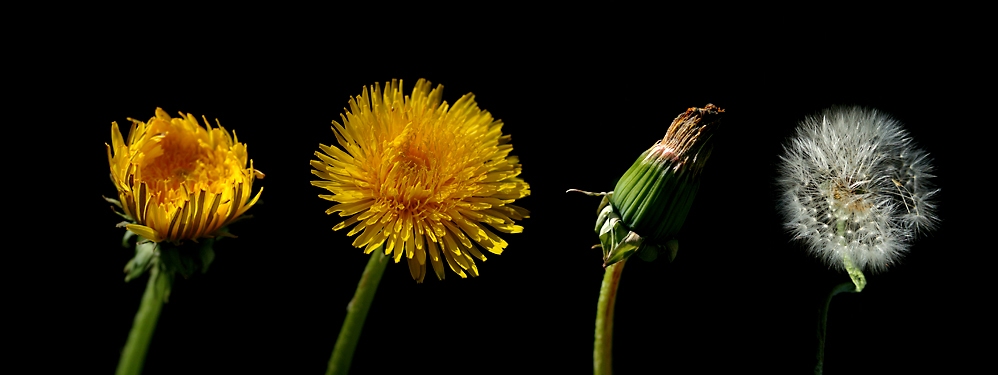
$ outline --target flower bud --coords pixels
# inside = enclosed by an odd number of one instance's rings
[[[640,156],[618,181],[613,192],[603,194],[603,199],[598,209],[596,231],[599,235],[604,254],[604,267],[618,262],[639,251],[644,259],[655,259],[658,251],[668,249],[671,261],[679,245],[674,242],[665,246],[678,233],[691,207],[699,186],[700,174],[711,151],[710,137],[718,126],[720,115],[725,111],[709,103],[705,108],[690,108],[674,120],[663,139],[657,142]]]

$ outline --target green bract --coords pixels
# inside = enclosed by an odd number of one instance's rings
[[[645,260],[654,260],[660,250],[668,249],[671,261],[675,256],[679,245],[673,238],[679,232],[692,205],[700,183],[700,173],[711,151],[710,139],[723,110],[709,104],[704,108],[690,108],[674,120],[665,137],[643,153],[617,182],[614,191],[607,193],[588,193],[602,196],[595,229],[599,236],[604,256],[604,267],[626,259],[637,252]]]

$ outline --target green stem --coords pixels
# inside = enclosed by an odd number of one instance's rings
[[[820,320],[817,333],[818,343],[818,348],[816,358],[817,361],[814,372],[817,375],[821,375],[823,371],[824,352],[826,339],[827,321],[829,307],[833,297],[839,293],[848,292],[855,292],[857,287],[851,282],[846,282],[837,285],[830,291],[820,312]]]
[[[169,290],[170,274],[160,271],[159,264],[154,263],[149,269],[149,279],[125,346],[122,352],[115,375],[139,375],[143,368],[144,360],[162,308],[166,291]]]
[[[358,342],[369,309],[381,278],[388,262],[388,257],[384,255],[381,245],[373,250],[368,263],[362,275],[353,298],[347,306],[347,314],[336,342],[328,366],[326,374],[330,375],[337,374],[344,375],[348,373],[354,352]]]
[[[853,283],[855,287],[855,292],[860,292],[864,289],[867,282],[864,275],[860,269],[856,267],[851,258],[848,255],[843,258],[845,268]]]
[[[847,272],[854,284],[856,292],[861,292],[864,288],[866,284],[866,280],[862,270],[857,267],[849,255],[845,254],[843,257],[844,266]],[[840,244],[842,246],[846,246],[844,238],[846,231],[845,224],[846,224],[845,220],[839,220],[837,223],[837,233],[841,239]]]
[[[599,296],[595,329],[594,356],[594,375],[612,375],[612,339],[614,307],[618,288],[625,261],[623,260],[607,267],[604,274]]]

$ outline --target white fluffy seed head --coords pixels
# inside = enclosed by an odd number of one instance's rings
[[[915,147],[909,135],[897,121],[878,111],[859,107],[835,107],[801,121],[795,138],[785,145],[779,168],[780,208],[786,220],[785,226],[795,238],[805,244],[809,252],[820,258],[831,267],[844,270],[844,258],[848,257],[862,270],[882,272],[899,259],[920,232],[934,229],[938,224],[933,196],[939,191],[931,185],[932,167],[927,153]]]

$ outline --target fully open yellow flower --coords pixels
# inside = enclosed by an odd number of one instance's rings
[[[263,174],[252,167],[252,160],[248,161],[246,146],[220,126],[212,129],[205,118],[206,128],[199,125],[196,119],[189,114],[173,119],[158,107],[155,116],[146,123],[129,118],[132,123],[126,144],[116,123],[112,123],[112,144],[107,147],[112,180],[117,188],[122,208],[133,222],[125,226],[129,231],[154,242],[168,241],[178,243],[184,240],[216,236],[218,230],[240,216],[259,199],[262,189],[250,200],[253,178],[263,178]]]
[[[521,168],[517,157],[511,155],[510,136],[501,134],[502,123],[478,108],[472,94],[463,95],[452,107],[442,100],[442,85],[432,89],[430,82],[420,79],[409,96],[403,96],[400,80],[387,83],[384,92],[377,83],[369,93],[366,86],[360,96],[351,99],[341,124],[333,120],[333,131],[341,148],[322,145],[315,155],[321,160],[311,160],[312,173],[322,179],[311,184],[334,193],[319,197],[338,203],[325,212],[351,217],[332,228],[338,230],[357,224],[348,233],[348,237],[360,233],[352,243],[370,253],[379,246],[398,263],[405,254],[413,278],[419,282],[424,279],[428,257],[438,278],[444,279],[443,261],[462,278],[479,275],[474,259],[487,260],[474,244],[499,255],[508,244],[487,227],[506,233],[520,233],[523,228],[513,222],[530,216],[528,211],[511,203],[530,194],[529,185],[520,178]]]

